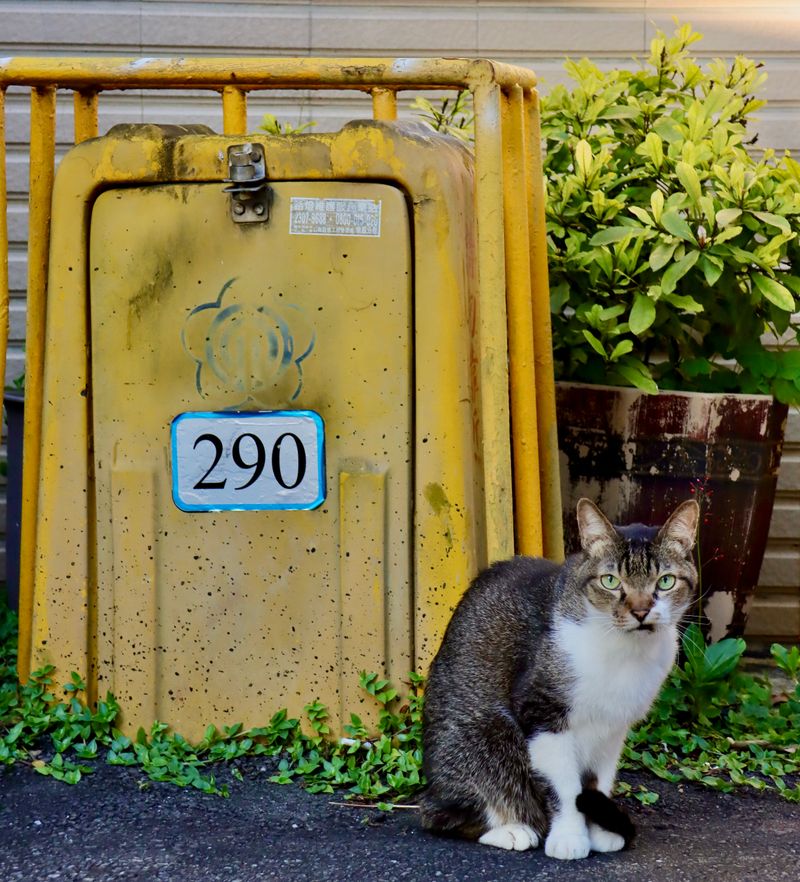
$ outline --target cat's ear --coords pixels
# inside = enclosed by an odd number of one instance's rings
[[[700,511],[698,503],[694,500],[687,500],[678,506],[660,530],[656,541],[669,545],[675,545],[681,554],[688,555],[695,543]]]
[[[619,540],[619,535],[612,525],[595,504],[586,498],[581,498],[577,505],[577,520],[582,549],[591,554],[598,554],[602,546],[615,545]]]

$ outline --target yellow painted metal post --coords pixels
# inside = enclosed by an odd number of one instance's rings
[[[545,557],[555,561],[563,560],[564,552],[555,392],[553,383],[554,369],[553,361],[546,237],[545,200],[538,93],[532,88],[526,95],[527,115],[527,145],[524,153],[528,161],[529,214],[531,229],[531,276],[539,453]]]
[[[6,169],[5,113],[5,89],[0,87],[0,362],[4,379],[9,329],[9,287],[8,264],[7,188]]]
[[[56,90],[52,85],[31,89],[31,111],[28,268],[26,341],[25,414],[24,429],[19,600],[19,617],[20,623],[18,672],[22,681],[26,680],[30,672],[31,629],[40,460],[46,298],[51,214],[51,200],[54,171]]]
[[[397,106],[396,93],[394,90],[382,88],[373,88],[371,92],[374,119],[388,121],[392,121],[397,119]]]
[[[86,91],[75,91],[73,96],[74,108],[74,139],[76,144],[98,136],[98,96],[96,91],[92,90]]]
[[[475,190],[475,210],[478,233],[477,259],[480,296],[478,322],[482,449],[483,462],[487,556],[489,562],[509,557],[514,553],[513,499],[510,450],[504,248],[502,147],[501,140],[501,89],[496,83],[476,85],[474,89],[476,171]]]
[[[534,365],[533,319],[531,308],[530,258],[526,171],[525,162],[523,89],[515,84],[503,98],[503,166],[509,359],[509,369],[514,491],[514,510],[517,553],[538,556],[542,554],[542,528]]]
[[[233,135],[244,134],[247,130],[247,103],[246,94],[242,89],[232,86],[225,86],[222,91],[223,121],[223,130],[225,135]]]

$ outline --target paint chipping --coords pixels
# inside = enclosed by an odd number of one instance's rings
[[[726,637],[729,627],[732,623],[735,611],[734,596],[730,593],[719,590],[710,595],[704,606],[704,611],[711,624],[710,637],[712,642],[716,642]]]

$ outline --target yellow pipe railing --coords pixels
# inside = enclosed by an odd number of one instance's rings
[[[553,380],[554,372],[551,329],[551,318],[546,239],[544,171],[542,162],[539,99],[536,89],[531,89],[526,122],[530,149],[526,150],[530,233],[531,285],[531,299],[535,361],[535,386],[542,517],[545,527],[543,539],[543,555],[554,561],[563,561],[564,550],[555,392]]]
[[[247,104],[246,93],[239,87],[227,86],[222,89],[223,132],[228,135],[243,134],[247,129]]]
[[[509,349],[516,356],[509,360],[510,379],[511,429],[514,469],[514,488],[516,519],[516,548],[518,553],[540,556],[543,550],[536,404],[535,395],[533,319],[531,307],[530,247],[527,234],[528,220],[526,155],[530,146],[526,140],[524,94],[521,86],[513,86],[504,98],[504,128],[509,134],[504,140],[503,165],[505,210],[506,267]],[[520,223],[526,232],[525,236],[518,235],[514,227]]]
[[[479,84],[497,83],[502,89],[517,84],[528,90],[536,86],[536,77],[531,70],[484,59],[402,58],[363,57],[346,59],[332,58],[68,58],[20,58],[7,58],[0,63],[0,85],[56,86],[71,89],[93,88],[100,91],[114,89],[192,89],[205,88],[220,89],[229,84],[247,90],[276,89],[358,89],[369,92],[376,87],[400,89],[473,89]]]
[[[74,118],[74,139],[76,144],[98,136],[98,92],[92,89],[83,91],[75,91],[73,96]]]
[[[397,119],[397,107],[396,92],[391,89],[377,87],[371,90],[373,109],[373,117],[377,120],[391,121]]]
[[[514,549],[514,531],[512,487],[504,477],[511,474],[511,463],[508,395],[498,394],[498,385],[508,389],[508,362],[506,292],[504,252],[503,188],[501,122],[501,90],[498,84],[479,84],[473,91],[475,118],[475,153],[478,170],[475,182],[475,210],[478,233],[478,281],[480,292],[478,311],[481,394],[482,448],[487,520],[486,531],[488,558],[492,560],[510,556]]]
[[[101,91],[131,89],[210,89],[221,94],[224,133],[241,135],[247,131],[247,97],[250,92],[278,89],[350,89],[370,94],[375,119],[396,120],[398,90],[465,89],[472,93],[475,113],[475,197],[480,295],[477,337],[480,355],[481,425],[488,559],[500,559],[516,551],[559,559],[563,555],[544,220],[544,201],[536,79],[530,70],[482,59],[286,58],[121,59],[13,58],[0,62],[0,284],[0,354],[5,364],[9,309],[7,199],[5,171],[4,98],[8,85],[31,87],[31,142],[26,361],[26,389],[20,601],[20,617],[30,617],[35,558],[42,399],[42,376],[50,214],[55,142],[55,97],[57,88],[73,90],[75,143],[98,134],[98,96]],[[30,648],[20,637],[20,673],[24,676]]]
[[[31,616],[35,565],[42,414],[46,296],[49,255],[50,205],[54,176],[56,88],[51,86],[36,86],[31,93],[31,127],[29,193],[29,231],[27,281],[25,398],[24,420],[19,602],[20,621],[28,622]],[[20,658],[28,659],[30,650],[21,637],[19,650]]]

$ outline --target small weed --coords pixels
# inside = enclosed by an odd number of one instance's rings
[[[278,135],[299,134],[317,125],[316,121],[310,121],[295,127],[288,123],[279,121],[277,117],[273,114],[265,113],[262,118],[262,122],[259,129],[273,135]]]
[[[131,739],[114,727],[120,707],[110,693],[93,708],[86,704],[84,682],[73,673],[60,701],[53,695],[52,668],[38,670],[24,686],[16,681],[16,616],[0,602],[0,765],[27,764],[39,773],[75,785],[99,761],[141,769],[146,777],[138,785],[146,790],[154,780],[228,797],[229,787],[215,779],[222,763],[227,763],[234,781],[241,783],[244,777],[235,762],[245,757],[276,757],[270,781],[281,784],[298,783],[312,792],[343,795],[385,810],[412,797],[422,788],[422,725],[423,677],[410,673],[404,696],[375,673],[361,673],[360,684],[378,705],[378,728],[373,732],[353,713],[341,739],[331,739],[327,709],[318,701],[305,706],[306,726],[280,709],[265,726],[246,730],[239,724],[218,729],[210,725],[196,745],[157,722]],[[772,646],[773,659],[794,686],[776,695],[768,679],[739,672],[738,664],[744,649],[744,641],[729,639],[707,647],[698,628],[692,625],[683,635],[684,662],[671,673],[648,718],[631,733],[623,752],[622,769],[645,769],[670,782],[692,781],[725,792],[740,787],[775,793],[790,801],[800,802],[800,758],[797,751],[797,733],[800,729],[800,649]],[[644,785],[633,786],[623,781],[617,785],[617,793],[649,805],[659,797]]]
[[[468,90],[457,91],[455,98],[446,97],[441,100],[438,107],[426,98],[418,97],[411,103],[411,109],[415,111],[418,117],[436,131],[448,134],[467,144],[471,144],[474,140],[474,113],[472,109],[472,96]]]
[[[772,653],[778,665],[794,682],[790,694],[776,694],[769,679],[742,673],[737,667],[745,647],[743,640],[729,638],[706,647],[699,628],[692,624],[683,635],[684,662],[671,673],[647,719],[632,732],[623,751],[623,768],[644,768],[671,782],[693,781],[726,793],[742,786],[759,791],[772,791],[793,802],[800,802],[800,759],[797,752],[797,733],[800,729],[800,685],[798,681],[799,651],[774,645]]]
[[[800,680],[800,647],[795,645],[790,649],[781,645],[776,643],[771,646],[771,654],[779,669],[783,671],[788,677],[795,681]]]
[[[280,783],[298,782],[311,792],[345,791],[345,796],[389,804],[418,790],[421,785],[421,722],[422,678],[411,673],[408,696],[401,701],[396,690],[375,674],[361,673],[361,685],[379,706],[378,731],[370,733],[355,713],[345,727],[346,739],[331,740],[327,708],[317,701],[304,707],[310,733],[304,732],[300,720],[289,717],[285,709],[276,713],[266,726],[245,730],[240,723],[221,729],[209,725],[199,743],[193,744],[158,721],[132,739],[114,727],[120,708],[111,694],[91,709],[85,701],[85,684],[76,673],[63,688],[64,699],[55,698],[51,666],[35,672],[24,686],[16,678],[17,616],[0,603],[0,765],[27,764],[39,773],[74,785],[93,770],[92,761],[139,768],[148,778],[139,785],[145,790],[151,782],[166,782],[228,797],[228,785],[218,782],[214,773],[223,764],[251,756],[278,757],[277,770],[270,780]],[[243,782],[242,772],[232,765],[232,779]]]

